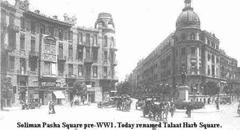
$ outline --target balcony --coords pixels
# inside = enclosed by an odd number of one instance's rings
[[[87,64],[92,64],[93,62],[93,61],[92,57],[87,57],[84,59],[84,63]]]
[[[98,44],[93,44],[92,47],[95,48],[99,48],[101,46]]]
[[[31,56],[39,57],[37,56],[39,56],[38,52],[34,51],[30,51],[29,54]]]
[[[58,62],[59,61],[66,61],[67,57],[66,59],[66,56],[61,55],[57,55]]]
[[[76,79],[78,77],[76,75],[72,74],[68,74],[67,77],[69,79]]]
[[[28,72],[23,70],[17,70],[17,74],[21,76],[28,76]]]

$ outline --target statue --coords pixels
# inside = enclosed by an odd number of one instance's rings
[[[181,74],[182,84],[184,85],[186,81],[187,75],[186,71],[185,70],[185,66],[183,64]]]

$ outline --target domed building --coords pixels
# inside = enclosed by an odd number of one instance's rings
[[[175,91],[177,87],[182,85],[186,85],[190,87],[190,99],[192,100],[204,102],[213,102],[216,97],[209,97],[204,87],[210,82],[216,85],[216,86],[220,86],[220,90],[222,90],[224,86],[230,86],[230,88],[239,87],[239,81],[236,75],[237,71],[237,60],[225,54],[223,50],[219,48],[220,44],[220,40],[212,33],[205,31],[201,29],[201,22],[199,17],[197,13],[195,13],[193,8],[191,5],[191,0],[185,0],[185,6],[180,14],[177,19],[176,24],[176,30],[172,33],[161,43],[144,59],[139,62],[129,78],[133,86],[135,86],[134,90],[136,95],[149,95],[166,96],[165,98],[169,98],[176,97]],[[160,87],[166,88],[166,90],[169,90],[167,95],[165,91],[155,91],[156,88],[162,88]],[[184,82],[182,76],[183,74],[187,76]]]

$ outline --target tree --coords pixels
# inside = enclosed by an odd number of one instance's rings
[[[206,95],[213,96],[219,93],[219,89],[220,90],[216,82],[211,81],[207,82],[204,86],[203,94],[204,93]]]
[[[82,99],[84,96],[86,96],[87,92],[87,86],[85,85],[86,84],[81,81],[78,80],[74,82],[73,87],[73,95],[81,96]]]
[[[12,89],[13,87],[11,82],[11,78],[9,77],[5,77],[3,78],[2,76],[2,82],[1,80],[2,84],[1,93],[2,98],[1,96],[2,100],[1,103],[3,104],[5,99],[10,100],[11,100],[11,99],[13,95]],[[1,106],[3,107],[2,104]]]

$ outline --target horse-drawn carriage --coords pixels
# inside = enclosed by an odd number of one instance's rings
[[[126,111],[130,111],[131,107],[132,99],[131,101],[130,96],[126,95],[122,95],[124,96],[120,96],[117,100],[117,109],[119,110]]]
[[[161,121],[167,121],[168,114],[169,110],[169,104],[168,102],[160,101],[155,101],[152,99],[147,98],[146,100],[145,98],[145,103],[143,107],[143,117],[147,117],[152,120]]]

